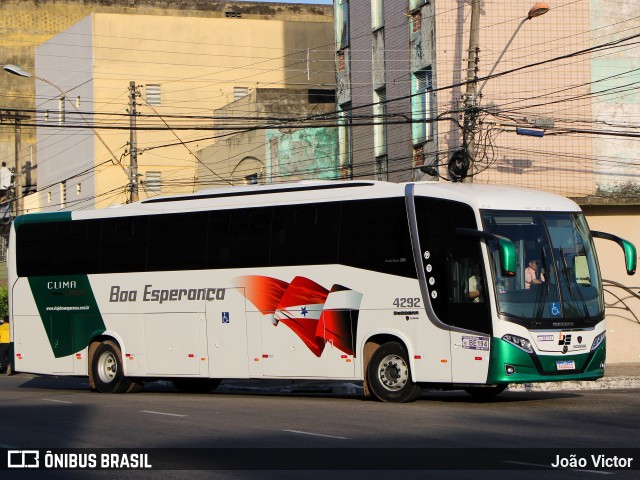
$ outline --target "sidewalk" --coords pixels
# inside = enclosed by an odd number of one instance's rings
[[[610,364],[606,365],[604,378],[594,381],[556,382],[515,385],[508,386],[508,391],[549,391],[572,390],[590,390],[617,389],[640,388],[640,363],[625,363],[623,364]]]
[[[610,364],[606,365],[605,374],[605,378],[610,377],[640,377],[640,363],[625,363],[621,364]]]

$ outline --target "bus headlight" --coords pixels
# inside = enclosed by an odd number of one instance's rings
[[[591,347],[590,351],[593,351],[599,347],[603,342],[606,336],[606,332],[602,332],[602,333],[596,336]]]
[[[524,338],[511,334],[507,334],[502,337],[502,341],[503,340],[511,344],[528,353],[533,353],[533,349],[530,341]]]

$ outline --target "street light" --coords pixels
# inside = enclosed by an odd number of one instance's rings
[[[44,78],[34,75],[18,66],[10,64],[3,65],[3,69],[7,72],[14,75],[27,78],[33,78],[49,85],[58,91],[65,99],[68,97],[68,93],[48,80]],[[96,136],[112,157],[114,164],[118,164],[122,166],[120,162],[114,153],[95,129],[82,113],[80,111],[74,102],[70,102],[70,103],[76,111],[85,124],[91,129],[92,133]]]
[[[538,2],[530,9],[527,16],[520,23],[505,46],[503,50],[494,64],[477,93],[475,95],[480,95],[487,82],[495,70],[495,69],[510,46],[519,31],[526,21],[527,21],[540,16],[548,12],[550,8],[548,4],[544,2]]]
[[[450,174],[455,181],[463,179],[472,182],[472,171],[475,155],[475,135],[474,131],[478,112],[476,106],[476,101],[488,81],[519,31],[526,21],[543,15],[550,10],[550,6],[545,2],[537,2],[530,9],[527,15],[517,27],[480,87],[476,90],[475,66],[477,68],[477,52],[479,41],[479,24],[480,4],[479,0],[472,0],[471,31],[469,46],[468,77],[464,108],[465,116],[463,131],[463,149],[457,152],[449,163],[450,167]]]

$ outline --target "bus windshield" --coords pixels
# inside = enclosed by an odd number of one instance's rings
[[[482,216],[485,230],[508,238],[516,245],[517,271],[514,277],[506,278],[502,277],[496,245],[490,246],[498,310],[505,318],[532,328],[551,328],[584,327],[593,325],[602,319],[604,314],[604,303],[599,272],[596,261],[595,251],[584,216],[579,213],[542,213],[503,211],[483,211]]]

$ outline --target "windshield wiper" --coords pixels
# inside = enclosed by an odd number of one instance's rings
[[[545,301],[549,293],[549,273],[547,267],[546,256],[545,252],[544,247],[541,247],[541,255],[542,267],[545,272],[545,276],[544,281],[539,287],[536,297],[536,310],[534,316],[534,325],[540,325],[544,314]]]
[[[571,298],[575,305],[577,303],[576,298],[574,294],[574,283],[577,288],[577,293],[579,297],[585,317],[585,320],[589,319],[590,315],[586,303],[575,278],[569,267],[564,254],[562,247],[560,247],[559,252],[563,265],[563,271],[568,287]]]

